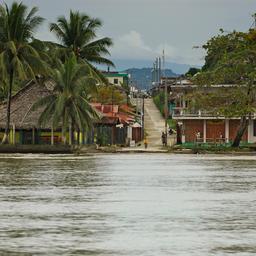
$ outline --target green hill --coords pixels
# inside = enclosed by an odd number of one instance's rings
[[[131,75],[131,79],[132,83],[133,84],[137,85],[138,88],[143,89],[149,89],[152,85],[152,68],[133,68],[129,69],[122,71],[125,72]],[[165,71],[165,75],[168,76],[179,76],[170,69],[166,69]]]

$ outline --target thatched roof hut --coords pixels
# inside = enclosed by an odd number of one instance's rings
[[[38,120],[41,114],[44,110],[44,108],[39,108],[35,111],[31,112],[30,110],[34,103],[35,103],[40,99],[51,94],[54,86],[54,82],[48,79],[47,81],[40,83],[33,81],[28,82],[26,86],[24,87],[14,95],[12,96],[11,105],[11,111],[10,124],[15,125],[15,129],[21,129],[30,130],[36,128],[51,129],[50,122],[43,127],[38,127]],[[100,124],[113,125],[121,123],[126,124],[133,123],[135,118],[133,114],[131,114],[132,109],[126,106],[126,110],[122,110],[124,106],[112,105],[103,105],[100,103],[92,103],[91,105],[97,110],[101,118],[100,120],[95,120],[95,124]],[[7,105],[4,101],[0,106],[0,129],[4,129],[6,124],[6,109]]]
[[[35,127],[39,128],[38,125],[38,121],[39,117],[45,108],[41,108],[33,112],[29,112],[29,111],[33,104],[41,98],[51,94],[52,84],[50,81],[40,84],[34,81],[30,81],[26,86],[19,91],[12,97],[11,104],[11,110],[10,125],[14,124],[17,129],[31,129]],[[7,105],[5,101],[4,103],[0,104],[0,129],[4,129],[6,124],[6,109]],[[51,128],[50,125],[47,125],[46,129]]]

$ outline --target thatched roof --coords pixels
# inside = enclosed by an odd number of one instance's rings
[[[34,127],[38,127],[38,121],[39,117],[44,109],[44,108],[39,109],[33,112],[28,113],[32,105],[36,102],[41,98],[51,94],[51,84],[49,81],[43,84],[44,85],[39,84],[34,81],[30,81],[26,86],[19,91],[12,97],[11,106],[11,114],[10,125],[15,124],[16,129],[30,129]],[[7,105],[5,101],[5,103],[0,104],[0,128],[5,128],[6,120],[6,109]],[[50,128],[50,124],[49,127],[43,127],[46,128]]]
[[[38,119],[45,108],[40,108],[35,111],[31,112],[30,110],[34,103],[43,97],[50,95],[52,91],[54,85],[52,81],[48,80],[42,84],[40,84],[34,81],[30,81],[26,86],[19,91],[12,97],[11,104],[11,114],[10,125],[15,124],[16,129],[26,129],[39,128],[38,123]],[[129,123],[134,122],[134,116],[130,112],[126,113],[128,107],[126,107],[126,112],[120,111],[120,106],[116,105],[103,105],[99,103],[92,103],[91,105],[98,111],[100,116],[101,116],[101,120],[96,120],[94,124],[108,124]],[[0,104],[0,129],[4,129],[6,124],[6,109],[7,105],[5,101],[4,103]],[[51,127],[50,123],[40,128],[50,129]],[[130,107],[128,111],[132,111]]]

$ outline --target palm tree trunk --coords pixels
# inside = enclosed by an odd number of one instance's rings
[[[80,138],[81,132],[79,128],[77,130],[77,145],[80,145]]]
[[[71,122],[70,129],[71,127],[70,135],[71,137],[70,140],[72,146],[74,143],[75,138],[74,137],[74,131],[75,133],[74,124],[74,120],[75,119],[71,118]]]
[[[62,127],[62,142],[65,146],[66,144],[66,132],[64,127]]]
[[[69,145],[73,145],[74,143],[74,125],[73,118],[70,117],[69,120]]]
[[[9,138],[8,138],[10,130],[10,119],[11,105],[12,89],[13,85],[13,81],[14,73],[12,68],[11,68],[9,76],[9,87],[7,101],[7,113],[6,124],[4,136],[2,140],[2,144],[7,144],[9,142]]]
[[[62,121],[62,142],[65,146],[66,144],[66,132],[65,117],[65,113]]]
[[[240,143],[245,132],[248,126],[249,122],[249,121],[246,116],[243,116],[240,121],[240,123],[236,136],[232,145],[232,147],[239,147]]]
[[[62,142],[65,146],[66,144],[66,132],[64,127],[62,127]]]
[[[232,145],[232,147],[239,147],[241,141],[245,131],[246,131],[247,128],[249,123],[249,119],[245,116],[242,116],[240,122],[240,123],[236,136]],[[252,103],[250,99],[250,95],[252,91],[253,81],[249,83],[248,82],[247,96],[247,100],[245,105],[248,107]],[[249,114],[249,118],[251,116],[250,112]]]
[[[85,143],[85,132],[83,128],[82,130],[82,145],[86,144]]]

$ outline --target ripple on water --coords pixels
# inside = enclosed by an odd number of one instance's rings
[[[88,156],[42,155],[17,155],[0,155],[0,255],[130,255],[146,256],[151,255],[199,256],[212,255],[256,255],[255,239],[256,235],[256,159],[252,157],[239,157],[151,154],[106,155]]]

